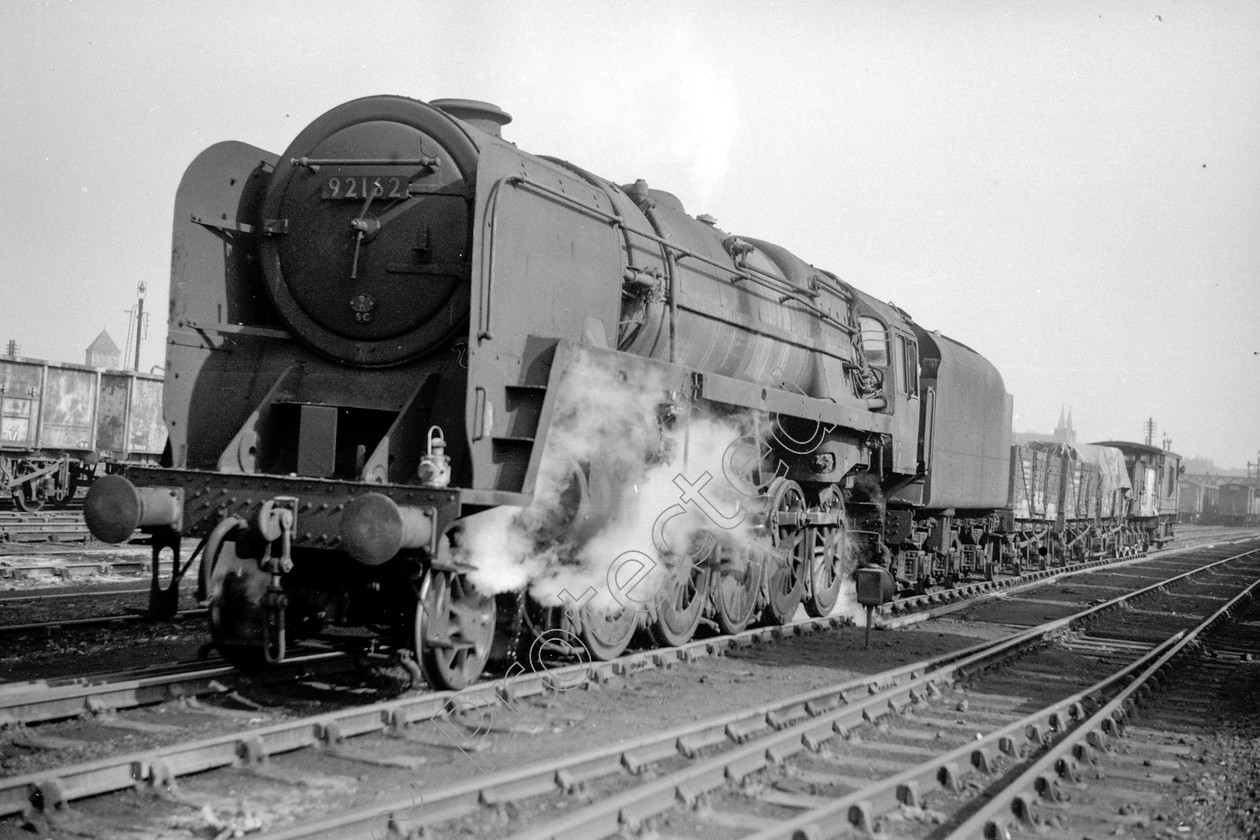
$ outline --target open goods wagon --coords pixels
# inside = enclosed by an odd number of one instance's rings
[[[20,357],[0,357],[0,494],[9,495],[22,510],[38,510],[46,504],[64,504],[71,500],[79,487],[91,481],[101,462],[157,463],[166,444],[166,432],[161,411],[163,380],[160,375],[55,363]]]

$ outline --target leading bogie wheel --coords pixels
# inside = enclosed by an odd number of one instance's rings
[[[451,571],[430,569],[426,572],[415,612],[413,646],[425,677],[434,688],[445,690],[459,690],[473,683],[482,672],[490,655],[494,635],[496,615],[494,597],[478,592],[464,575]]]
[[[267,586],[266,578],[257,574],[257,561],[241,556],[237,550],[236,537],[243,533],[244,521],[231,517],[216,527],[206,542],[201,562],[204,572],[208,629],[215,648],[226,661],[244,670],[261,670],[266,664],[263,647],[257,643],[262,637],[260,605]]]

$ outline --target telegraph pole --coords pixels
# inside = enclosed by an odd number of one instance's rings
[[[146,282],[140,281],[137,288],[138,296],[136,315],[135,348],[135,353],[133,361],[133,370],[138,371],[140,366],[139,359],[141,340],[144,329],[144,302],[146,291]]]
[[[1145,441],[1146,445],[1153,446],[1153,444],[1156,428],[1155,420],[1149,417],[1144,426],[1146,438]]]

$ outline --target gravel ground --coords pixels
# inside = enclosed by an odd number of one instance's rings
[[[25,637],[0,643],[0,683],[46,679],[53,680],[161,663],[195,660],[208,639],[203,619],[175,623],[137,624],[89,630],[63,630],[47,638]]]
[[[1197,761],[1177,776],[1177,788],[1169,794],[1170,813],[1165,834],[1175,836],[1228,840],[1260,838],[1260,662],[1243,665],[1235,672],[1215,707],[1208,711],[1205,723],[1212,734],[1187,737],[1196,751]],[[1179,831],[1172,826],[1189,826],[1189,831]]]

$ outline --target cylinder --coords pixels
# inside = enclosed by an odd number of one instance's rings
[[[380,493],[369,493],[348,504],[341,518],[341,542],[347,553],[362,565],[375,566],[386,562],[403,549],[429,548],[433,536],[434,518],[432,509],[397,505],[392,499]]]
[[[93,483],[84,500],[84,520],[94,537],[108,543],[120,543],[130,538],[136,529],[163,526],[178,528],[182,520],[182,489],[162,487],[137,487],[121,475],[107,475]]]

